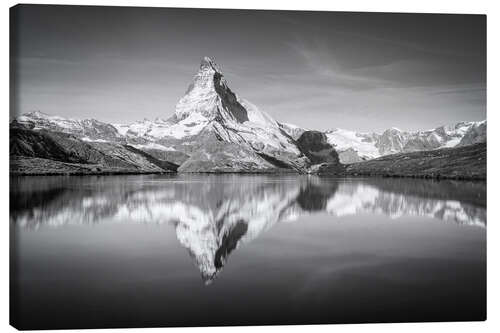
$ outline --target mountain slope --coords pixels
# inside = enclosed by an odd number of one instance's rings
[[[43,174],[66,173],[114,173],[135,172],[139,173],[150,172],[163,172],[176,170],[176,166],[165,164],[142,152],[138,152],[135,148],[124,146],[118,143],[104,142],[87,142],[71,134],[41,130],[33,130],[21,128],[10,128],[10,157],[17,162],[11,164],[11,173]],[[23,159],[27,160],[24,164]]]
[[[346,168],[346,175],[387,176],[414,177],[439,178],[470,179],[486,180],[486,165],[487,151],[485,142],[477,144],[451,148],[445,148],[427,151],[394,154],[363,162],[350,164]]]
[[[270,163],[253,151],[253,150],[241,145],[217,139],[214,134],[209,132],[212,130],[207,130],[207,139],[204,140],[204,144],[182,164],[178,171],[181,172],[209,172],[213,173],[232,172],[269,172],[276,168]]]

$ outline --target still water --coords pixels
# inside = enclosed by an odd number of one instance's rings
[[[142,176],[11,177],[11,321],[20,329],[219,325],[335,323],[484,320],[486,316],[486,184],[470,182],[364,178],[344,179],[309,176],[199,175]]]

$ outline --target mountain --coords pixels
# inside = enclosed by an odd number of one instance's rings
[[[17,118],[11,123],[11,127],[20,127],[36,131],[41,129],[70,134],[83,141],[91,143],[108,143],[126,145],[142,151],[161,161],[182,165],[179,170],[183,172],[243,172],[304,171],[311,163],[297,146],[295,140],[283,129],[281,124],[249,102],[236,95],[229,87],[219,67],[212,59],[205,57],[201,62],[199,69],[184,95],[177,104],[173,115],[169,119],[144,120],[128,125],[103,123],[95,120],[76,120],[53,116],[37,112],[28,113]]]
[[[174,162],[187,163],[180,169],[185,172],[214,172],[212,166],[217,166],[218,172],[229,171],[253,171],[279,169],[286,165],[285,169],[300,170],[305,168],[308,162],[295,144],[294,140],[277,121],[248,101],[237,96],[229,87],[220,68],[212,59],[206,57],[202,59],[198,72],[194,77],[185,94],[176,105],[174,114],[166,120],[158,118],[154,121],[144,120],[128,125],[114,125],[129,141],[133,141],[139,149],[145,150],[158,157],[160,150],[175,152],[182,158]],[[237,151],[239,146],[245,158],[241,159],[228,150]],[[226,148],[226,152],[218,154],[214,151],[213,145]],[[231,167],[238,158],[238,166]]]
[[[464,146],[486,141],[486,122],[461,122],[451,126],[442,126],[431,130],[410,132],[392,128],[381,133],[361,133],[340,129],[331,130],[321,133],[287,123],[277,121],[248,101],[240,97],[231,90],[220,68],[212,59],[205,57],[186,92],[176,105],[174,114],[166,118],[146,119],[129,124],[110,124],[93,119],[75,120],[50,115],[37,111],[24,114],[11,121],[11,155],[15,160],[11,165],[13,173],[92,173],[94,169],[109,172],[161,172],[165,171],[196,172],[290,172],[307,173],[321,171],[330,173],[339,171],[338,163],[351,164],[392,154],[431,150],[445,147]],[[328,158],[335,155],[334,161]]]
[[[463,136],[460,141],[458,145],[459,146],[464,146],[479,143],[486,143],[487,129],[486,119],[485,121],[479,122],[474,123],[467,131]]]
[[[392,154],[431,150],[442,148],[460,146],[477,143],[486,142],[486,120],[479,122],[460,122],[450,126],[441,126],[433,129],[422,131],[403,131],[396,128],[392,128],[385,130],[382,134],[374,133],[359,133],[352,131],[341,129],[334,129],[325,132],[329,143],[333,145],[339,154],[340,161],[345,164],[358,162]]]
[[[57,116],[52,116],[38,111],[34,111],[17,117],[14,121],[16,125],[20,125],[26,128],[36,130],[44,129],[50,131],[67,133],[75,135],[85,141],[99,141],[124,142],[124,138],[113,125],[109,124],[93,119],[86,119],[82,120],[68,119]]]
[[[177,104],[175,113],[171,119],[172,123],[170,127],[172,133],[159,139],[162,144],[171,146],[178,151],[190,155],[189,166],[195,165],[195,167],[182,166],[183,171],[211,171],[211,169],[203,167],[218,164],[230,164],[235,158],[234,154],[213,154],[213,142],[219,142],[222,147],[232,147],[239,146],[245,153],[246,159],[239,159],[241,165],[236,169],[268,169],[270,164],[281,170],[283,164],[294,170],[303,170],[309,162],[296,145],[294,140],[286,133],[274,119],[251,103],[237,96],[229,87],[219,67],[209,58],[205,57],[202,61],[198,72],[184,95]],[[206,163],[197,163],[197,158],[202,158]]]

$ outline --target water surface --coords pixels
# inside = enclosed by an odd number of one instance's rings
[[[20,328],[68,328],[223,325],[485,320],[486,313],[486,183],[400,179],[341,179],[310,176],[200,175],[144,176],[21,177],[11,178],[11,295],[12,321]]]

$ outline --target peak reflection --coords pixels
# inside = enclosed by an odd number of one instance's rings
[[[174,226],[177,238],[188,251],[198,267],[205,282],[210,283],[222,268],[231,252],[254,239],[278,222],[296,220],[305,215],[323,213],[338,217],[359,214],[383,214],[392,218],[403,216],[423,216],[438,220],[449,221],[462,225],[486,226],[486,185],[482,183],[401,179],[334,179],[317,177],[233,175],[187,176],[48,177],[19,177],[11,179],[11,222],[22,228],[56,227],[71,224],[128,223],[170,224]]]

